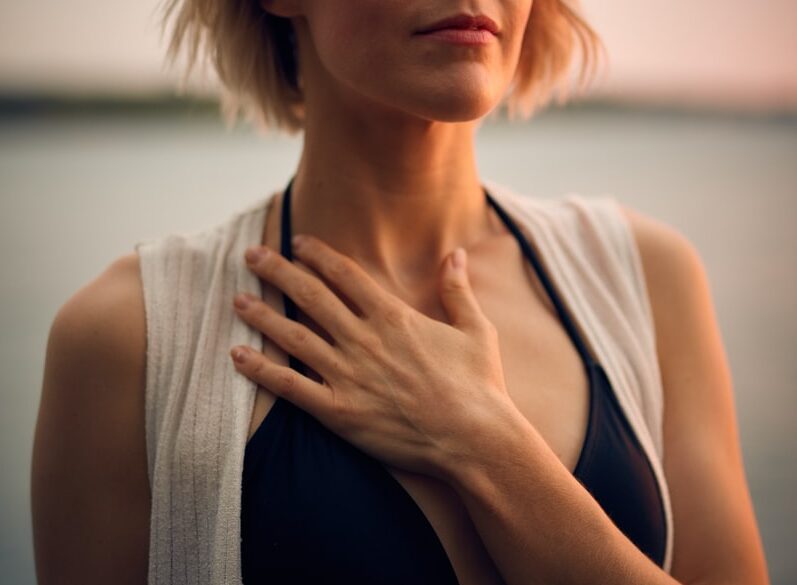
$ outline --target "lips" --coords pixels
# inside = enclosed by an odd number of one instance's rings
[[[461,14],[438,21],[417,32],[417,34],[423,34],[445,29],[476,30],[485,30],[495,35],[498,35],[499,29],[495,22],[485,15],[475,15]]]

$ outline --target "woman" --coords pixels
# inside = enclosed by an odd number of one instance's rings
[[[227,114],[243,106],[264,124],[305,133],[301,161],[290,184],[211,230],[142,242],[66,303],[52,323],[33,461],[33,517],[39,582],[268,583],[326,582],[415,583],[768,583],[765,563],[740,456],[729,372],[701,262],[693,247],[674,229],[605,199],[570,198],[544,202],[515,195],[496,184],[484,187],[476,170],[473,135],[480,121],[507,96],[510,110],[530,114],[563,81],[577,37],[590,55],[596,36],[564,0],[497,0],[461,5],[404,0],[262,0],[256,3],[183,0],[172,39],[172,57],[188,34],[194,48],[205,41],[226,89]]]

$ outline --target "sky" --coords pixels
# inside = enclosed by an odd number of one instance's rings
[[[796,0],[715,0],[655,2],[648,0],[582,0],[583,14],[603,38],[609,54],[609,69],[593,89],[594,94],[667,102],[705,102],[719,106],[797,109],[797,34],[793,33],[797,17]],[[148,93],[173,88],[179,75],[162,67],[166,41],[160,37],[158,18],[162,0],[70,0],[27,0],[23,2],[0,2],[0,91],[33,91],[110,94]],[[213,91],[213,77],[206,87]]]

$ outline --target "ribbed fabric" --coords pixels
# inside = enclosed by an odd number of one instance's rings
[[[267,205],[274,192],[209,229],[139,241],[134,246],[140,257],[147,325],[146,430],[149,480],[152,496],[148,583],[153,584],[241,584],[240,541],[241,484],[244,452],[257,385],[234,369],[228,351],[239,343],[262,349],[262,335],[238,318],[231,304],[237,291],[261,292],[260,280],[247,268],[243,255],[247,247],[261,242]],[[661,492],[667,525],[667,542],[664,570],[670,572],[673,536],[671,504],[662,466],[663,448],[662,429],[663,399],[652,318],[640,258],[632,235],[616,200],[610,196],[588,198],[573,193],[554,199],[527,198],[493,181],[483,182],[494,198],[512,217],[538,253],[552,281],[597,359],[602,363],[619,402],[652,465]]]

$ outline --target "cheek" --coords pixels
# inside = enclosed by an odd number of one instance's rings
[[[330,71],[341,73],[347,78],[358,77],[365,74],[373,75],[375,71],[383,71],[389,66],[395,66],[396,56],[395,49],[402,31],[394,24],[400,21],[399,15],[389,9],[393,5],[401,5],[395,0],[321,0],[319,9],[314,12],[313,22],[318,23],[313,33],[320,59]]]

